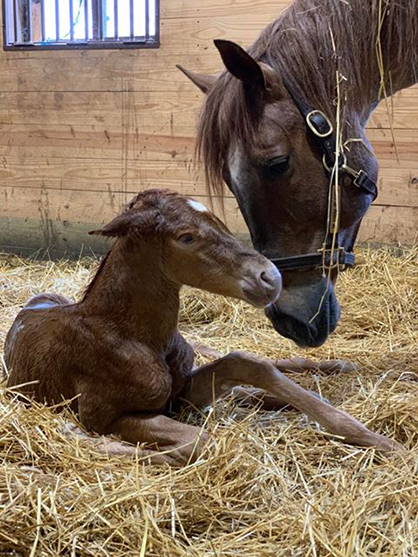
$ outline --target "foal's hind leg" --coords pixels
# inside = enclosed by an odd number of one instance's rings
[[[265,391],[305,413],[324,427],[330,432],[345,439],[349,443],[365,446],[374,446],[385,453],[402,448],[397,443],[381,435],[371,432],[360,422],[345,412],[339,410],[302,388],[284,375],[270,362],[246,353],[232,353],[223,358],[196,370],[195,374],[190,380],[180,396],[198,407],[203,407],[209,404],[215,399],[231,391],[234,387],[244,384],[250,384]]]

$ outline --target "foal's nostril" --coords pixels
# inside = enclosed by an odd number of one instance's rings
[[[260,284],[264,287],[267,292],[276,292],[276,291],[280,292],[282,283],[281,275],[277,268],[273,267],[266,271],[262,271],[259,276],[259,280]]]
[[[261,282],[268,286],[275,286],[276,281],[277,277],[275,278],[269,276],[269,274],[264,271],[263,271],[260,276]]]

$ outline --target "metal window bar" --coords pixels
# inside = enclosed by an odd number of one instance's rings
[[[149,0],[145,0],[145,35],[146,41],[149,37]]]
[[[89,18],[88,1],[86,0],[84,0],[84,16],[85,30],[84,28],[85,36],[85,42],[88,42],[89,38]]]
[[[119,4],[118,0],[114,0],[114,37],[116,41],[119,37],[119,15],[118,10]]]
[[[59,0],[55,0],[55,30],[57,43],[60,39],[60,35],[59,14],[60,13],[59,8]]]
[[[159,0],[155,0],[150,8],[151,0],[147,0],[139,7],[135,0],[125,3],[121,0],[81,0],[74,5],[74,0],[69,0],[69,11],[60,9],[60,0],[50,0],[55,9],[55,19],[52,13],[46,12],[52,8],[49,0],[3,0],[3,11],[4,49],[13,49],[89,48],[112,48],[159,47]],[[113,5],[113,17],[108,16],[109,7]],[[154,32],[150,35],[150,14],[153,22],[152,28]],[[120,33],[122,20],[126,31]],[[141,19],[142,32],[136,27]],[[79,17],[84,11],[84,31],[82,24],[83,17]],[[114,36],[108,36],[108,29],[112,31]],[[62,32],[63,26],[70,31]],[[143,12],[138,14],[137,9]]]
[[[40,2],[41,6],[41,38],[42,42],[44,42],[46,37],[45,28],[45,0],[41,0]]]
[[[31,20],[32,18],[31,7],[30,3],[23,0],[19,0],[19,9],[21,17],[21,39],[22,43],[32,43],[32,38]]]
[[[17,0],[13,0],[13,20],[14,38],[14,42],[17,43],[18,41],[18,21],[17,12],[18,14],[17,5]]]
[[[74,39],[74,17],[73,0],[69,0],[69,13],[70,33],[70,40],[73,41]]]
[[[132,41],[134,38],[134,0],[130,0],[129,4],[130,20],[130,40]],[[146,6],[148,4],[148,0],[146,0],[145,2]]]

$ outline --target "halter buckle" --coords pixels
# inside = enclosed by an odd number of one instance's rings
[[[331,122],[327,116],[323,112],[319,110],[313,110],[307,114],[306,118],[306,122],[310,130],[318,137],[322,139],[326,138],[332,135],[333,131],[333,126]],[[327,128],[322,130],[324,127],[324,123]]]
[[[341,246],[333,249],[321,248],[323,249],[319,250],[322,254],[323,260],[321,267],[328,270],[335,269],[339,271],[343,271],[350,267],[353,267],[355,263],[355,256],[353,252],[347,252],[344,247]]]

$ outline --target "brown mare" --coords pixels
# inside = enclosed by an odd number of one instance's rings
[[[72,399],[71,406],[87,429],[104,435],[113,433],[129,443],[144,443],[155,446],[141,453],[155,463],[184,464],[201,453],[206,436],[199,428],[181,423],[167,416],[168,404],[185,399],[197,407],[204,407],[242,383],[250,384],[264,392],[241,389],[241,396],[258,399],[268,392],[264,400],[265,407],[272,409],[287,403],[306,413],[329,430],[351,442],[390,451],[399,447],[396,443],[369,430],[349,415],[332,407],[284,376],[279,370],[297,367],[312,368],[312,362],[267,361],[245,353],[232,353],[198,369],[193,369],[194,351],[178,331],[179,293],[183,284],[244,300],[260,308],[276,301],[281,289],[281,277],[274,265],[257,252],[244,246],[234,239],[222,223],[199,203],[177,194],[156,190],[150,190],[138,195],[121,215],[95,233],[117,238],[86,291],[82,302],[75,303],[55,294],[42,294],[30,300],[18,315],[6,338],[5,361],[9,374],[8,387],[22,385],[19,390],[41,402],[53,404]],[[135,452],[135,448],[116,443],[104,445],[111,452]],[[338,367],[338,363],[323,363],[323,369]]]
[[[337,167],[340,193],[338,245],[346,251],[334,249],[330,261],[340,253],[348,255],[345,265],[354,264],[352,251],[360,224],[376,193],[377,163],[365,134],[365,128],[371,114],[385,94],[389,95],[418,82],[418,0],[297,0],[282,16],[266,28],[247,53],[230,41],[215,41],[227,70],[218,77],[193,73],[180,68],[206,95],[198,127],[197,152],[203,159],[209,191],[222,195],[224,180],[236,198],[251,234],[253,244],[258,251],[276,262],[283,275],[283,290],[279,300],[268,308],[267,313],[277,331],[302,346],[320,346],[335,329],[340,317],[340,309],[333,287],[339,270],[337,265],[328,275],[315,260],[329,241],[326,232],[330,185],[336,181]],[[341,109],[336,108],[338,98],[341,102]]]

